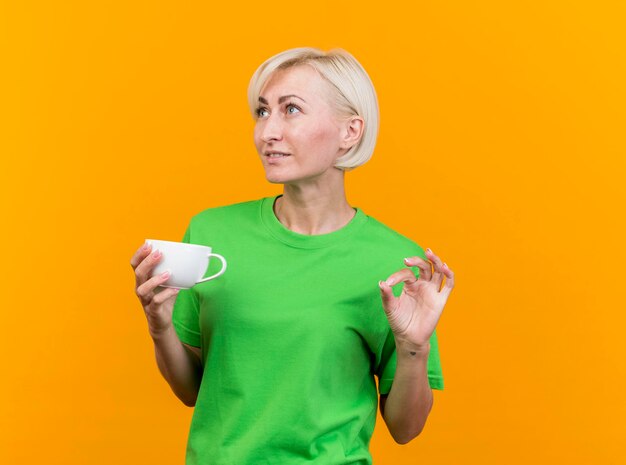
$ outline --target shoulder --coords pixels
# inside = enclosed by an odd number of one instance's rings
[[[242,217],[258,212],[264,199],[259,199],[236,203],[227,205],[208,208],[194,215],[191,219],[191,224],[201,224],[210,220],[214,220],[218,218],[223,219]]]
[[[367,229],[367,234],[369,239],[378,244],[383,245],[385,249],[404,253],[407,255],[426,257],[424,250],[419,244],[412,239],[397,231],[373,217],[368,215]]]
[[[187,238],[195,241],[199,240],[209,234],[212,236],[215,234],[228,235],[239,231],[243,231],[256,227],[260,220],[260,216],[261,206],[265,198],[258,199],[226,205],[208,208],[194,215],[190,220],[187,229]]]

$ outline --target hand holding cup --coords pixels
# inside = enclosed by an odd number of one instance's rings
[[[153,337],[170,328],[172,324],[172,312],[176,296],[181,288],[189,288],[196,284],[214,279],[223,274],[226,269],[226,261],[221,255],[212,253],[211,248],[198,245],[165,241],[147,240],[145,244],[137,250],[131,260],[131,265],[135,271],[136,283],[136,293],[143,307],[148,321],[150,332]],[[216,257],[223,263],[220,271],[206,278],[202,278],[208,268],[210,257]]]
[[[150,334],[154,337],[164,332],[172,326],[172,311],[176,296],[180,290],[176,288],[170,288],[157,290],[158,287],[169,279],[169,273],[167,272],[152,276],[154,267],[162,260],[162,253],[156,249],[153,252],[151,244],[146,243],[137,250],[131,260],[131,265],[134,270],[136,283],[135,292],[139,299],[143,307],[148,323]]]

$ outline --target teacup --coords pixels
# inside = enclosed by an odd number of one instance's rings
[[[227,264],[223,256],[213,253],[211,247],[185,243],[147,239],[146,242],[152,246],[152,251],[159,250],[162,254],[162,259],[155,267],[152,272],[151,276],[156,276],[166,271],[170,271],[170,276],[166,282],[159,285],[165,287],[188,289],[197,284],[214,279],[222,275],[226,270]],[[208,270],[210,257],[215,257],[222,261],[222,269],[217,273],[208,277],[203,277]]]

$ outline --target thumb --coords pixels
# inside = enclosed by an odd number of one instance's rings
[[[394,296],[392,288],[384,281],[379,281],[379,287],[381,291],[381,296],[384,310],[388,315],[392,312],[396,305],[397,298]]]

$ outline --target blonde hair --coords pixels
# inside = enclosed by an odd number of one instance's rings
[[[251,79],[248,88],[248,101],[251,112],[256,119],[256,111],[261,90],[273,73],[277,71],[304,64],[312,66],[330,85],[331,93],[331,103],[338,114],[346,117],[359,116],[364,119],[364,126],[363,133],[359,141],[337,160],[335,167],[347,171],[355,168],[367,162],[372,156],[375,146],[379,128],[379,113],[376,92],[368,75],[359,62],[349,53],[342,49],[334,49],[327,52],[314,48],[294,48],[280,53],[268,59],[256,70]]]

